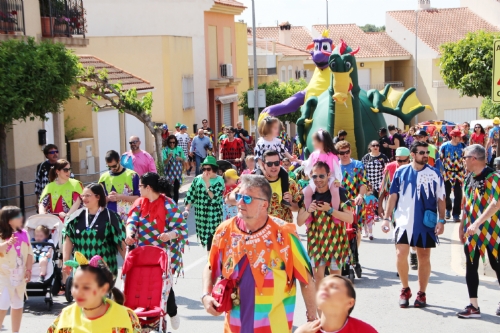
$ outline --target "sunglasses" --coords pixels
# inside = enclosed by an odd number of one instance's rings
[[[348,151],[341,151],[338,153],[341,157],[342,156],[346,155],[350,153],[350,150],[346,150]]]
[[[396,159],[396,162],[400,164],[401,163],[405,163],[409,161],[409,158],[407,159],[402,160],[404,159]]]
[[[326,177],[326,175],[325,174],[322,174],[318,175],[312,175],[312,179],[314,180],[318,178],[321,179],[325,179]]]
[[[109,165],[106,167],[109,169],[115,169],[119,167],[119,164],[116,164],[111,166]]]
[[[464,156],[463,159],[467,160],[469,158],[477,158],[474,156]]]
[[[208,172],[212,171],[212,168],[202,168],[201,170],[202,172],[207,171]]]
[[[171,141],[167,143],[171,144],[176,144],[176,142],[174,141]]]
[[[67,172],[69,172],[73,169],[69,168],[63,168],[62,171]]]
[[[380,147],[380,145],[379,144],[375,144],[370,146],[373,148],[374,147]]]
[[[135,144],[139,142],[138,140],[134,141],[129,142],[130,145]]]
[[[418,151],[417,154],[422,156],[424,155],[428,155],[431,153],[428,151]]]
[[[242,199],[245,204],[250,204],[255,198],[255,200],[268,201],[265,199],[249,196],[250,195],[244,195],[237,193],[235,195],[236,201],[238,201],[238,202]]]
[[[53,150],[55,151],[49,151],[48,154],[52,155],[53,154],[57,154],[60,152],[57,150]]]
[[[280,165],[280,161],[277,161],[273,162],[265,162],[265,164],[269,167],[275,166],[279,166]]]

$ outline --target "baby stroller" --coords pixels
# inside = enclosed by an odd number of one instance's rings
[[[348,276],[350,280],[354,283],[354,277],[361,278],[362,274],[362,270],[361,266],[359,262],[359,255],[357,243],[357,231],[360,227],[356,221],[357,214],[356,213],[354,223],[346,223],[346,230],[348,238],[349,246],[351,254],[349,257],[348,261],[344,266],[342,270],[342,276]],[[356,211],[359,212],[360,210],[360,206],[356,206]]]
[[[45,296],[45,302],[49,310],[51,310],[53,303],[52,295],[57,295],[61,288],[62,278],[61,268],[59,266],[59,251],[61,248],[60,238],[62,227],[61,221],[57,216],[50,214],[42,214],[38,215],[34,215],[28,218],[25,225],[25,228],[29,234],[30,240],[34,239],[34,231],[39,225],[43,225],[52,231],[50,238],[54,243],[42,242],[31,242],[32,247],[36,250],[36,246],[46,246],[52,248],[52,256],[48,263],[46,276],[44,282],[39,282],[40,274],[40,266],[38,262],[33,263],[31,280],[27,283],[26,290],[27,296]]]
[[[125,306],[133,310],[139,318],[143,332],[150,332],[167,333],[167,328],[166,320],[167,312],[167,300],[171,285],[168,272],[170,268],[170,259],[166,251],[158,247],[152,246],[141,246],[130,251],[126,257],[122,270],[123,286],[125,298]]]
[[[218,159],[217,164],[219,167],[218,171],[218,175],[222,176],[224,172],[230,169],[233,169],[237,171],[239,175],[240,171],[233,163],[232,165],[231,161],[235,162],[233,161],[235,160],[219,160]]]

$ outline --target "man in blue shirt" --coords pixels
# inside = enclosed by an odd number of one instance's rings
[[[205,136],[203,128],[198,130],[198,135],[193,138],[190,149],[190,156],[194,158],[196,163],[196,167],[195,174],[197,177],[200,173],[200,165],[207,156],[207,149],[211,151],[213,147],[209,137]]]

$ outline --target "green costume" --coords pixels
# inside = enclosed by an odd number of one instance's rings
[[[73,179],[69,179],[66,183],[60,185],[55,181],[50,182],[44,189],[40,197],[40,201],[46,209],[47,213],[58,213],[63,212],[67,213],[72,207],[74,202],[78,200],[83,190],[83,186],[81,182],[77,180]]]

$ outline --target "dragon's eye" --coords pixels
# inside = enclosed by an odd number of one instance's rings
[[[322,46],[322,50],[327,52],[331,52],[331,45],[327,42],[325,43],[323,43]]]
[[[336,64],[334,60],[333,60],[329,63],[329,67],[333,70],[334,69]]]
[[[314,46],[314,50],[317,51],[320,49],[320,44],[316,42]]]
[[[348,70],[352,67],[352,64],[348,61],[344,63],[346,64],[345,65]]]

